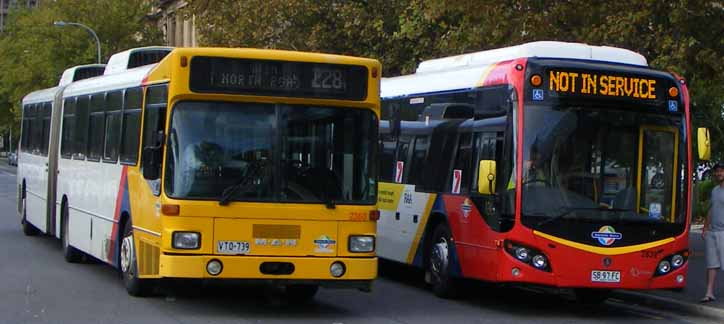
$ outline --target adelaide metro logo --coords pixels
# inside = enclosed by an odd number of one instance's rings
[[[622,239],[622,233],[617,233],[613,227],[608,225],[604,225],[596,232],[592,232],[591,237],[598,240],[601,245],[608,246],[612,245],[617,240]]]

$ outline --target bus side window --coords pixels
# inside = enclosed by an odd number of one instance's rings
[[[33,114],[32,112],[31,140],[31,144],[32,154],[36,155],[40,155],[41,148],[42,126],[42,104],[34,104],[32,106]]]
[[[30,105],[24,105],[23,108],[22,124],[21,137],[21,152],[28,152],[30,125],[30,121],[29,117],[30,111]]]
[[[158,142],[157,134],[164,131],[166,124],[167,85],[155,86],[146,88],[145,101],[145,105],[143,111],[143,123],[141,148],[155,147],[164,144]],[[142,148],[141,153],[141,168],[150,168],[142,162],[145,160],[143,154],[146,154]],[[173,163],[168,163],[167,168],[167,172],[173,172]],[[154,188],[154,195],[160,195],[160,188]],[[160,165],[155,165],[154,168],[160,168]]]
[[[89,106],[90,98],[86,95],[78,97],[76,108],[76,138],[73,159],[77,159],[82,160],[86,157],[88,149],[89,118]]]
[[[126,90],[124,103],[123,114],[120,156],[121,163],[135,165],[138,157],[138,148],[140,140],[140,116],[142,103],[141,88],[134,88]]]
[[[395,148],[397,144],[395,137],[391,134],[380,134],[380,148],[379,152],[380,156],[379,161],[379,171],[380,181],[385,182],[394,182],[395,164]]]
[[[75,116],[76,98],[68,98],[64,100],[63,111],[62,133],[61,146],[61,157],[68,159],[72,158],[73,151],[73,147],[75,132]]]
[[[167,97],[167,85],[159,86],[150,87],[146,90],[143,132],[142,143],[142,147],[152,147],[163,143],[156,143],[155,139],[157,132],[165,130],[165,124]]]
[[[90,108],[90,119],[88,160],[91,161],[100,161],[103,151],[105,125],[104,106],[104,93],[91,95]]]
[[[52,104],[49,102],[45,102],[47,103],[42,104],[42,119],[41,124],[42,122],[41,142],[40,151],[41,155],[46,156],[48,155],[48,151],[50,136],[50,121],[52,110]]]
[[[410,172],[409,158],[410,144],[413,139],[408,136],[401,136],[397,144],[397,149],[396,162],[402,162],[404,163],[403,167],[402,182],[407,184]],[[396,176],[397,169],[393,171],[393,176]]]
[[[106,97],[106,107],[105,138],[105,142],[103,158],[104,162],[116,163],[118,159],[120,141],[121,115],[123,95],[121,91],[115,91],[107,94]]]
[[[453,174],[449,180],[446,191],[454,193],[454,186],[455,181],[459,181],[459,192],[456,193],[464,194],[469,191],[471,180],[471,170],[470,165],[472,157],[472,137],[470,132],[460,133],[453,169]],[[460,179],[456,179],[455,171],[459,169],[460,175]]]
[[[426,159],[427,152],[429,147],[429,136],[422,135],[424,136],[415,136],[414,147],[410,158],[410,162],[406,167],[407,169],[409,165],[409,171],[407,181],[406,183],[418,185],[422,182],[422,178],[424,174]]]

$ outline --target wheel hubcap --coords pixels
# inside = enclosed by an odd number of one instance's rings
[[[448,246],[446,238],[440,238],[438,242],[433,245],[430,262],[431,268],[433,275],[438,281],[447,269],[448,261]]]
[[[132,236],[128,236],[123,239],[120,252],[121,270],[125,273],[130,273],[132,254],[133,256],[133,240]]]

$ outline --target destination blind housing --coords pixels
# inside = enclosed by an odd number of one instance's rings
[[[363,101],[367,96],[367,85],[368,71],[365,66],[303,62],[293,62],[276,60],[244,59],[213,57],[193,57],[190,66],[190,88],[193,92],[278,96],[289,97],[301,97]]]

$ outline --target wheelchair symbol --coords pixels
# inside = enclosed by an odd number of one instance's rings
[[[532,99],[535,101],[543,101],[544,99],[544,91],[540,89],[533,89],[533,94]]]

